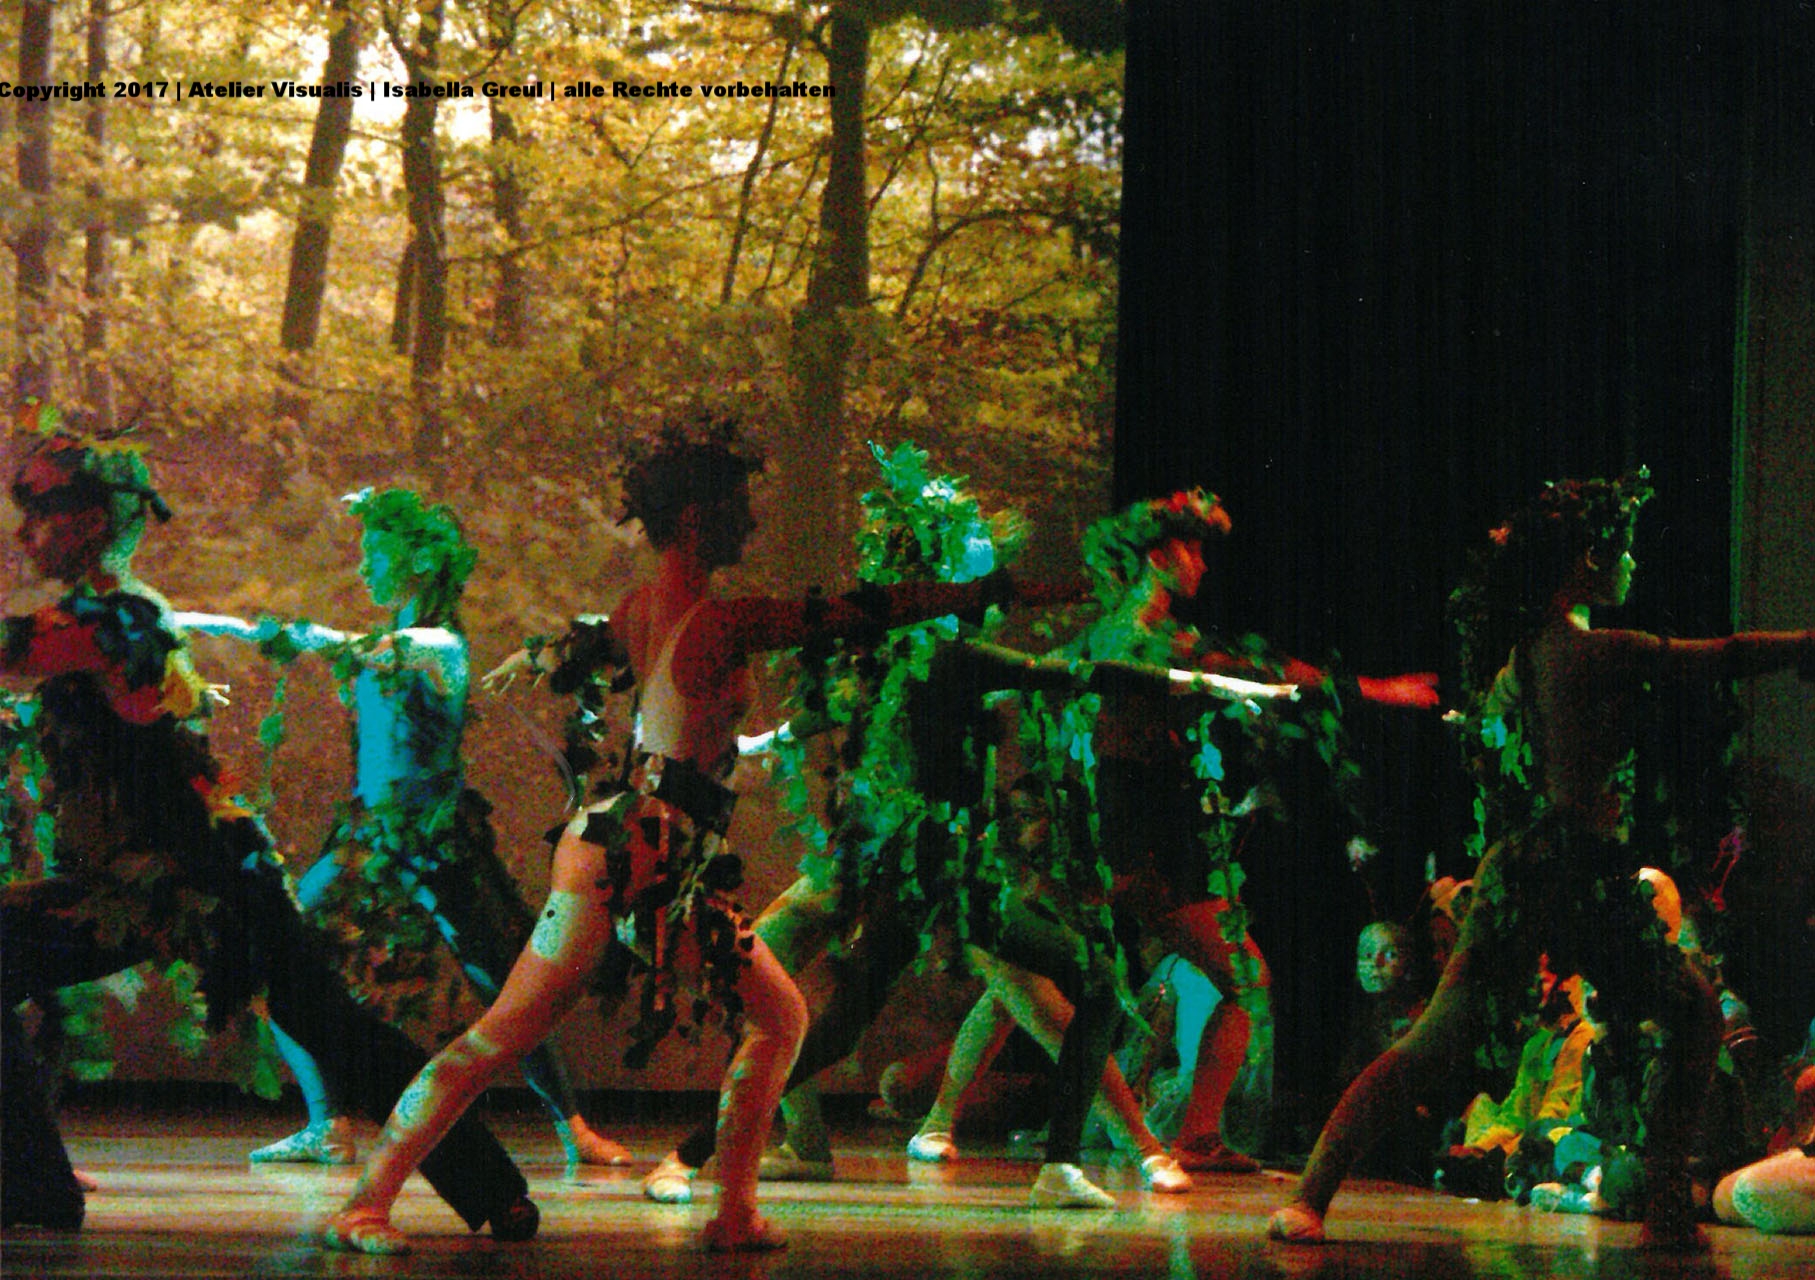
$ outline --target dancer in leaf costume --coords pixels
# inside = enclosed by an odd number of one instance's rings
[[[639,519],[659,555],[655,580],[631,592],[601,638],[596,627],[582,633],[602,654],[615,654],[634,677],[638,698],[636,745],[625,790],[587,807],[563,831],[555,852],[550,893],[531,938],[489,1011],[436,1057],[401,1100],[345,1207],[326,1228],[330,1246],[374,1253],[401,1253],[409,1244],[389,1221],[391,1205],[422,1154],[500,1071],[541,1042],[587,990],[615,937],[625,940],[643,961],[640,1039],[650,1043],[675,1025],[697,1024],[716,1006],[740,1018],[744,1032],[725,1079],[720,1111],[720,1201],[705,1234],[709,1248],[724,1250],[780,1248],[783,1235],[757,1212],[755,1193],[760,1147],[807,1020],[799,992],[733,901],[742,866],[724,844],[735,797],[723,784],[736,755],[736,731],[748,700],[747,662],[754,654],[941,614],[1014,587],[1000,579],[980,588],[906,588],[835,599],[720,598],[710,588],[713,572],[737,563],[753,528],[747,476],[758,465],[734,449],[734,423],[704,419],[670,428],[654,451],[633,459],[625,473],[626,517]],[[565,643],[539,655],[559,658]]]
[[[1639,847],[1628,824],[1634,801],[1620,777],[1633,748],[1633,723],[1652,683],[1729,680],[1794,666],[1815,676],[1815,632],[1748,632],[1720,638],[1683,640],[1592,626],[1591,611],[1623,604],[1631,583],[1633,524],[1651,489],[1641,470],[1614,481],[1559,481],[1489,535],[1458,594],[1476,726],[1524,781],[1501,811],[1512,828],[1491,846],[1475,873],[1473,902],[1434,996],[1414,1026],[1350,1085],[1324,1127],[1292,1201],[1272,1215],[1270,1234],[1295,1243],[1322,1240],[1324,1215],[1350,1166],[1489,1035],[1492,1005],[1515,1000],[1544,951],[1556,972],[1581,972],[1599,993],[1597,1012],[1616,1040],[1628,1042],[1643,1017],[1663,1027],[1664,1043],[1646,1093],[1644,1242],[1678,1251],[1706,1246],[1694,1220],[1686,1162],[1719,1048],[1723,1022],[1713,985],[1694,959],[1669,942],[1635,873],[1647,862],[1670,866],[1665,849]]]
[[[1279,696],[1291,691],[1114,662],[1090,665],[1040,658],[982,640],[975,614],[868,637],[839,654],[803,654],[802,712],[785,736],[797,740],[829,724],[843,731],[827,826],[808,819],[807,835],[826,852],[808,858],[803,877],[764,912],[756,927],[788,964],[800,969],[843,937],[832,963],[832,995],[808,1032],[784,1105],[789,1140],[778,1157],[763,1163],[766,1178],[831,1177],[831,1152],[810,1086],[811,1077],[851,1053],[899,978],[940,933],[1054,981],[1074,1000],[1113,1009],[1120,1000],[1116,946],[1108,936],[1087,945],[1070,914],[1023,892],[1027,872],[1044,866],[1087,886],[1091,854],[1056,841],[1039,847],[1031,869],[1025,851],[1007,847],[996,810],[995,753],[1003,729],[992,703],[1004,691],[1075,696],[1094,689],[1136,686],[1155,696],[1194,689],[1220,697]],[[891,454],[874,449],[886,483],[864,497],[868,517],[860,541],[861,572],[872,584],[969,579],[994,572],[1013,521],[987,521],[961,481],[927,474],[925,454],[905,444]],[[1107,1043],[1087,1076],[1075,1069],[1098,1046],[1082,1039],[1059,1063],[1055,1109],[1061,1118],[1034,1190],[1034,1203],[1055,1208],[1100,1205],[1109,1198],[1085,1180],[1078,1163],[1085,1114],[1103,1076]],[[646,1193],[661,1201],[687,1200],[692,1174],[713,1153],[710,1131],[697,1129],[645,1180]],[[1150,1183],[1182,1191],[1188,1184],[1165,1159],[1143,1169]],[[1111,1037],[1117,1023],[1107,1013],[1090,1025]],[[1070,595],[1060,587],[1044,594],[1056,602]]]
[[[477,557],[451,511],[440,505],[425,506],[410,490],[367,490],[348,496],[349,509],[363,522],[361,573],[375,603],[394,610],[390,627],[362,635],[310,623],[248,622],[218,615],[179,614],[179,623],[190,630],[248,640],[282,664],[308,652],[324,658],[343,682],[342,698],[353,711],[354,798],[326,839],[323,852],[296,885],[297,900],[329,928],[351,934],[362,957],[384,941],[390,980],[432,967],[429,926],[443,938],[477,994],[494,1000],[533,927],[534,916],[498,855],[486,800],[465,784],[461,750],[469,682],[468,648],[456,607]],[[352,1163],[356,1154],[350,1124],[310,1055],[276,1024],[277,1045],[303,1092],[310,1120],[303,1130],[251,1153],[252,1162]],[[524,1077],[547,1106],[569,1163],[616,1165],[629,1162],[626,1149],[594,1132],[584,1119],[566,1071],[549,1044],[524,1057]]]
[[[211,1024],[222,1026],[255,995],[310,1053],[350,1106],[380,1119],[425,1058],[409,1038],[359,1005],[331,966],[324,939],[303,920],[289,894],[265,829],[225,783],[201,731],[209,705],[167,604],[132,575],[131,558],[150,515],[170,515],[136,452],[55,429],[54,424],[16,473],[11,495],[25,516],[19,536],[37,570],[69,587],[59,603],[0,623],[0,670],[39,683],[43,748],[50,767],[60,873],[53,879],[16,882],[0,890],[0,967],[4,992],[0,1094],[5,1106],[5,1220],[75,1228],[85,1209],[13,1006],[29,994],[102,977],[148,959],[187,959],[200,968]],[[520,1171],[481,1123],[469,1119],[424,1154],[423,1173],[473,1230],[489,1222],[500,1239],[526,1239],[536,1230],[537,1214]]]

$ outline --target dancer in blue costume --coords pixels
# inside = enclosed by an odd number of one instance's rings
[[[355,1001],[329,960],[325,939],[304,922],[287,890],[265,829],[224,784],[202,731],[209,705],[167,604],[132,575],[131,558],[150,515],[169,517],[142,461],[130,450],[57,431],[34,447],[14,478],[11,497],[25,515],[18,536],[40,573],[69,587],[57,604],[0,623],[0,670],[37,683],[60,870],[52,879],[14,882],[0,892],[0,1024],[0,1098],[4,1104],[4,1221],[70,1228],[80,1225],[85,1208],[14,1006],[34,993],[105,976],[146,960],[188,960],[200,968],[211,1024],[221,1026],[255,995],[312,1055],[349,1104],[375,1118],[384,1116],[424,1059],[414,1042]],[[527,1239],[539,1221],[521,1174],[482,1123],[470,1120],[446,1132],[423,1164],[423,1173],[473,1230],[489,1222],[499,1239]]]
[[[747,475],[757,465],[732,447],[732,423],[707,420],[670,429],[656,450],[634,460],[625,473],[626,517],[640,519],[658,556],[655,580],[634,590],[604,630],[601,648],[633,673],[639,697],[636,743],[624,789],[577,814],[556,845],[549,898],[499,997],[477,1023],[438,1054],[400,1101],[348,1201],[325,1230],[329,1246],[372,1253],[402,1253],[409,1244],[390,1222],[390,1210],[407,1176],[431,1145],[499,1072],[541,1041],[588,990],[615,936],[630,945],[644,962],[639,1040],[648,1043],[682,1020],[697,1023],[716,1007],[741,1016],[743,1036],[724,1080],[720,1111],[720,1205],[705,1231],[708,1247],[725,1251],[774,1249],[785,1243],[780,1232],[756,1211],[756,1173],[763,1140],[806,1025],[805,1005],[792,981],[750,927],[731,896],[741,881],[741,862],[723,846],[735,798],[723,783],[736,757],[736,732],[750,695],[746,664],[754,654],[943,614],[1016,589],[1001,579],[973,588],[904,587],[833,599],[718,598],[711,575],[738,562],[753,528]],[[536,656],[565,657],[563,643]]]
[[[361,574],[375,603],[394,610],[389,628],[362,635],[310,623],[248,622],[218,615],[178,614],[178,622],[189,629],[251,641],[281,659],[314,652],[350,676],[355,768],[353,804],[329,834],[323,852],[296,885],[300,905],[329,919],[350,913],[384,927],[387,907],[426,912],[479,996],[495,999],[535,920],[497,850],[486,800],[464,783],[461,749],[469,684],[469,649],[456,607],[477,557],[444,505],[424,506],[414,493],[398,489],[350,495],[349,506],[363,523]],[[303,1092],[310,1123],[301,1131],[251,1153],[252,1162],[352,1163],[356,1156],[351,1126],[310,1055],[275,1023],[276,1043]],[[615,1166],[629,1162],[628,1152],[588,1127],[567,1073],[551,1046],[544,1044],[524,1057],[523,1075],[546,1104],[569,1163]],[[392,898],[374,911],[367,897]]]

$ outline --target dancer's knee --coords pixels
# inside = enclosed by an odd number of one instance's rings
[[[796,984],[777,969],[775,978],[757,984],[757,990],[746,993],[744,1010],[746,1026],[751,1031],[797,1047],[805,1037],[809,1022],[809,1013],[806,1001]]]

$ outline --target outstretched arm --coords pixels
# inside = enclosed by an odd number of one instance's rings
[[[458,636],[444,628],[411,628],[380,634],[346,632],[308,621],[282,622],[266,615],[253,623],[233,616],[182,611],[173,615],[178,626],[186,630],[231,638],[261,646],[276,646],[266,654],[286,662],[285,649],[313,654],[336,648],[358,665],[380,671],[413,671],[423,673],[444,693],[456,685],[465,686],[463,643]]]
[[[998,687],[1030,691],[1083,692],[1119,691],[1155,695],[1195,693],[1233,701],[1286,699],[1294,700],[1299,696],[1296,683],[1258,681],[1212,672],[1159,667],[1119,660],[1088,662],[1037,656],[983,641],[968,641],[965,648],[991,668]]]
[[[1355,681],[1361,698],[1384,705],[1423,709],[1435,708],[1439,703],[1438,678],[1435,672],[1414,672],[1384,677],[1356,676]],[[1229,653],[1210,652],[1198,656],[1202,670],[1225,675],[1255,676],[1259,671],[1252,663]],[[1285,660],[1283,675],[1287,681],[1297,686],[1318,686],[1328,678],[1329,672],[1296,658]]]
[[[1730,636],[1699,639],[1670,639],[1639,631],[1596,628],[1583,633],[1604,660],[1625,664],[1637,678],[1701,680],[1743,679],[1795,667],[1804,679],[1815,679],[1815,630],[1741,632]]]
[[[737,664],[752,653],[798,647],[817,639],[874,636],[902,626],[951,614],[979,615],[991,604],[1020,603],[1037,606],[1080,600],[1082,589],[1070,583],[1018,582],[1003,570],[966,584],[902,583],[885,587],[868,585],[839,597],[786,600],[750,596],[725,602],[717,612],[721,637],[733,653],[727,665]]]
[[[359,633],[347,633],[306,621],[283,623],[267,615],[254,622],[228,615],[180,611],[173,615],[177,626],[184,630],[231,638],[254,644],[265,644],[283,636],[288,643],[302,651],[313,652],[358,638]]]

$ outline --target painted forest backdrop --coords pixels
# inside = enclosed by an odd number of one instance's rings
[[[1020,506],[1042,533],[1030,561],[1069,573],[1078,528],[1105,507],[1112,398],[1121,94],[1121,5],[1104,0],[759,0],[755,3],[532,0],[8,0],[0,33],[0,137],[9,144],[0,197],[14,286],[0,294],[0,355],[11,399],[34,393],[137,433],[178,518],[149,535],[139,568],[180,607],[378,625],[357,576],[357,528],[336,497],[363,484],[406,484],[456,507],[482,555],[462,608],[479,669],[578,612],[608,607],[637,577],[647,550],[618,516],[614,467],[622,445],[682,405],[735,408],[770,459],[750,558],[731,588],[793,590],[845,581],[856,496],[872,473],[864,441],[915,439],[994,502]],[[229,643],[198,639],[198,659],[234,700],[215,725],[222,756],[272,797],[271,822],[287,855],[306,866],[347,783],[346,721],[328,674],[306,662],[290,670],[275,762],[258,742],[273,700],[273,672]],[[560,815],[561,781],[530,740],[560,721],[554,698],[522,692],[476,701],[468,757],[533,902],[543,889],[545,828]],[[758,902],[790,876],[795,851],[779,845],[749,891]],[[134,1065],[121,1035],[122,1074],[209,1071],[208,1063]],[[739,819],[752,847],[772,820],[760,798]],[[691,86],[691,97],[614,96],[614,86]],[[11,552],[10,608],[38,599]],[[98,98],[60,96],[85,83],[102,86]],[[542,96],[486,96],[487,84]],[[473,1013],[453,1000],[447,1027]]]

